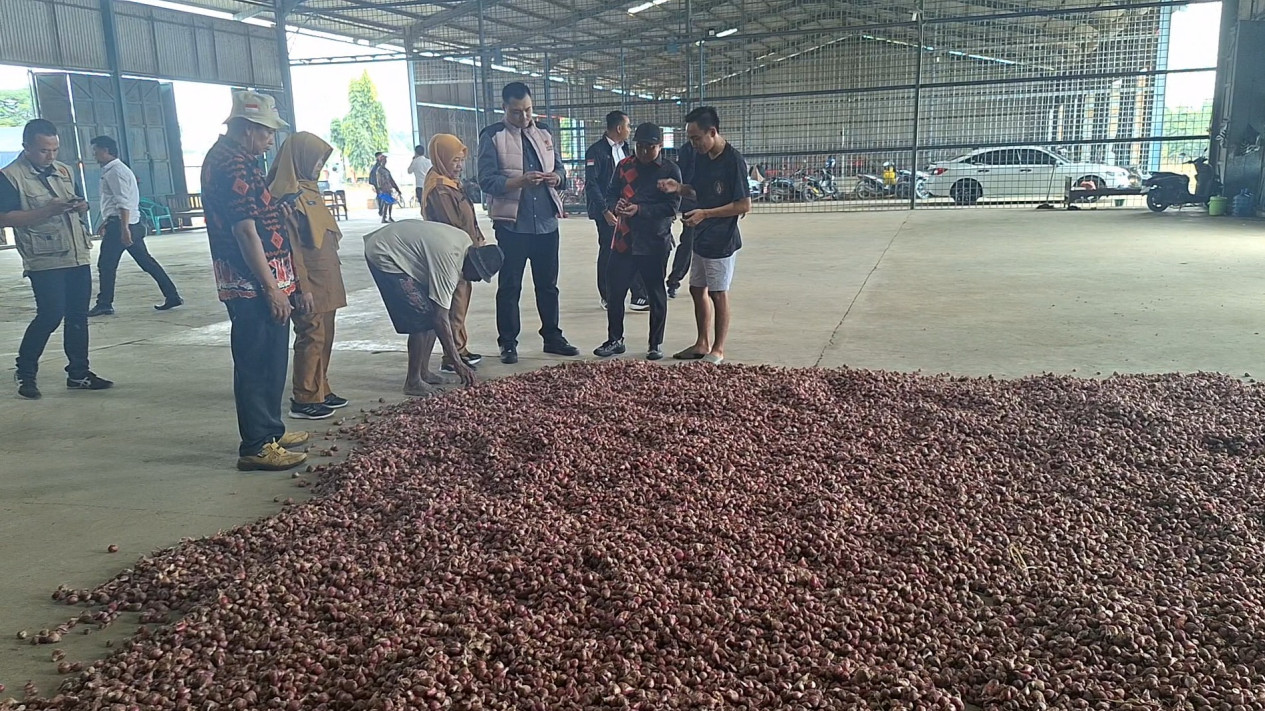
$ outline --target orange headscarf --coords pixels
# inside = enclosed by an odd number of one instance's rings
[[[435,134],[429,144],[428,153],[432,162],[432,167],[426,176],[423,191],[423,205],[427,201],[431,192],[442,184],[460,190],[461,186],[458,177],[451,169],[452,160],[457,156],[468,157],[468,149],[457,136],[449,134]]]

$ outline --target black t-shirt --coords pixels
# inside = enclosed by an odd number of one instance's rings
[[[748,168],[744,158],[735,148],[728,144],[717,158],[713,159],[704,154],[696,154],[693,173],[688,181],[697,194],[697,206],[702,209],[719,208],[750,197],[747,179]],[[693,248],[694,253],[706,258],[717,259],[729,257],[742,247],[738,223],[738,216],[718,218],[709,218],[696,227]]]
[[[0,175],[0,213],[21,211],[21,198],[16,187],[7,176]]]

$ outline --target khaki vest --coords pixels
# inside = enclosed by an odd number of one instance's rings
[[[78,213],[71,212],[25,227],[13,227],[17,249],[23,260],[24,271],[31,272],[91,265],[91,240],[82,218]],[[34,168],[22,155],[0,171],[18,189],[22,212],[42,208],[54,199]],[[54,161],[52,174],[47,179],[57,197],[68,200],[75,197],[74,179],[68,165]]]
[[[526,136],[536,152],[541,162],[542,172],[549,173],[555,170],[553,137],[548,132],[534,124],[525,129],[518,129],[505,123],[504,129],[493,135],[493,142],[499,158],[501,173],[510,179],[521,176],[524,172],[522,137]],[[488,215],[495,221],[516,221],[522,190],[510,190],[505,195],[492,197]],[[554,204],[557,216],[561,217],[565,214],[560,196],[556,189],[549,188],[550,196]]]

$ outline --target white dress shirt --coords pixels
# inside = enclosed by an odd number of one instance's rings
[[[114,216],[119,216],[121,210],[127,210],[129,214],[129,224],[138,224],[141,218],[139,207],[140,196],[138,184],[134,174],[120,159],[116,158],[101,168],[100,180],[101,212],[104,219]]]
[[[611,148],[612,155],[615,165],[617,165],[626,157],[623,148],[623,143],[614,141],[607,136],[606,139]]]
[[[425,181],[425,177],[432,167],[433,163],[427,156],[416,156],[412,161],[407,171],[415,176],[415,183],[417,187],[422,187]]]

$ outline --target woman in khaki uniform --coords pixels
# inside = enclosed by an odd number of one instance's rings
[[[436,134],[430,141],[428,152],[433,164],[426,177],[422,198],[422,212],[426,220],[450,225],[466,231],[475,247],[485,246],[486,241],[478,225],[473,205],[461,186],[461,176],[468,150],[458,137],[448,134]],[[482,360],[482,355],[469,352],[467,331],[465,324],[472,292],[471,283],[463,279],[458,284],[449,313],[452,334],[460,356],[465,363],[472,367]],[[441,370],[450,373],[455,372],[454,365],[445,357]]]
[[[268,175],[269,190],[275,199],[290,202],[294,209],[287,214],[286,225],[299,286],[292,320],[295,332],[293,376],[293,395],[290,416],[297,419],[323,419],[331,416],[334,409],[346,406],[348,401],[332,393],[327,377],[335,331],[335,311],[347,304],[338,251],[341,232],[334,217],[326,206],[318,182],[318,177],[333,148],[313,133],[298,132],[284,142]]]

